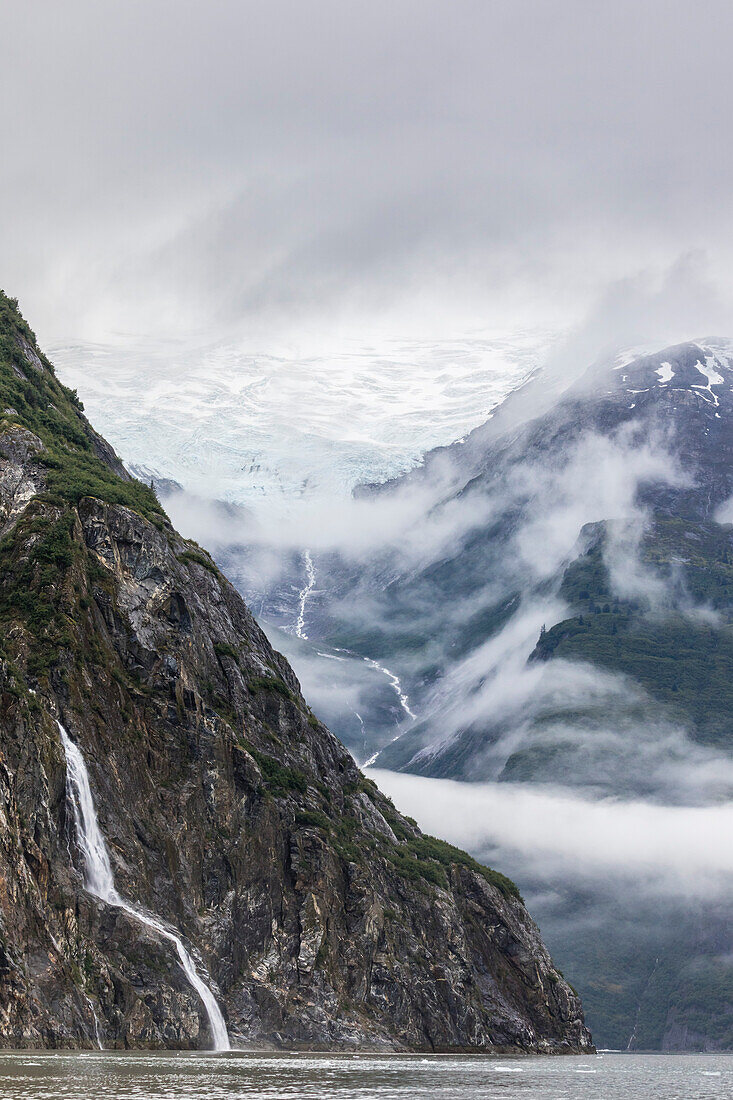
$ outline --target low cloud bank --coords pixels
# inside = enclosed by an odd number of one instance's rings
[[[307,581],[302,548],[309,547],[316,575],[303,607],[309,638],[336,637],[338,646],[350,646],[380,660],[405,679],[419,720],[413,731],[386,707],[357,661],[345,663],[334,678],[334,662],[300,645],[291,657],[311,703],[362,760],[392,741],[397,732],[410,734],[388,760],[391,766],[405,766],[411,760],[427,771],[430,759],[468,733],[473,739],[478,772],[469,778],[497,779],[511,758],[533,746],[544,755],[547,780],[582,786],[598,796],[616,789],[665,802],[712,801],[733,790],[731,770],[718,754],[691,743],[684,729],[655,711],[654,703],[623,677],[575,662],[527,663],[542,631],[568,616],[568,606],[556,593],[564,569],[594,536],[594,525],[605,523],[603,555],[612,591],[623,599],[639,599],[659,615],[676,608],[699,618],[705,611],[680,598],[679,586],[648,567],[641,551],[651,517],[639,494],[648,485],[689,486],[695,473],[681,470],[667,439],[625,427],[608,436],[588,429],[563,448],[525,458],[521,452],[503,463],[497,476],[473,477],[473,470],[451,452],[392,491],[336,503],[302,502],[298,522],[265,528],[245,509],[206,503],[178,491],[165,499],[177,527],[212,549],[259,615],[291,631]],[[464,554],[476,531],[481,545]],[[511,609],[506,621],[500,622],[502,605]],[[487,614],[493,626],[480,625]]]
[[[690,483],[690,476],[681,471],[669,449],[669,441],[658,438],[639,440],[629,428],[608,437],[592,431],[585,432],[562,454],[545,456],[542,462],[515,461],[504,471],[500,485],[487,478],[486,485],[472,482],[473,470],[464,452],[447,452],[422,475],[396,484],[392,492],[333,500],[303,498],[293,502],[290,513],[261,522],[251,510],[201,498],[179,489],[165,495],[165,505],[177,526],[212,549],[240,544],[279,554],[309,548],[312,553],[337,553],[352,561],[369,561],[376,555],[390,555],[401,568],[423,568],[456,552],[467,535],[521,508],[523,521],[516,534],[515,549],[520,561],[538,577],[550,576],[570,553],[584,524],[617,519],[643,526],[645,515],[636,500],[640,486],[656,483],[679,487]],[[628,564],[628,548],[622,565]]]
[[[558,889],[569,884],[604,887],[610,878],[615,892],[624,881],[632,884],[639,893],[683,898],[704,892],[710,897],[729,895],[733,889],[733,804],[704,807],[660,806],[637,801],[589,801],[560,788],[549,790],[521,785],[468,784],[371,769],[368,773],[402,812],[414,817],[426,832],[440,836],[516,876],[553,882]]]

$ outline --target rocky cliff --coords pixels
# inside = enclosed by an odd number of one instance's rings
[[[96,808],[119,892],[180,933],[220,1003],[233,1041],[309,1047],[570,1051],[590,1049],[578,998],[555,968],[513,883],[440,841],[424,836],[361,774],[344,748],[312,714],[286,661],[272,649],[241,599],[203,550],[176,534],[151,490],[128,477],[108,445],[91,430],[74,395],[60,384],[13,301],[1,296],[0,312],[0,1043],[9,1046],[79,1046],[102,1041],[105,1046],[194,1047],[209,1045],[206,1014],[169,941],[119,905],[106,904],[85,889],[78,833],[68,795],[59,720],[86,760]]]

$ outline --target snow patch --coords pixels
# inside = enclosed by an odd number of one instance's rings
[[[713,364],[718,362],[717,358],[714,356],[706,356],[704,365],[699,359],[694,365],[707,381],[707,386],[697,385],[693,385],[692,388],[709,393],[715,406],[719,406],[719,398],[713,391],[712,387],[720,385],[724,383],[724,377],[715,370]]]

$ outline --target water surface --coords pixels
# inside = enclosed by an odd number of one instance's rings
[[[422,1100],[428,1096],[444,1100],[630,1100],[729,1100],[733,1095],[733,1055],[645,1055],[603,1054],[591,1057],[501,1059],[465,1056],[378,1056],[258,1054],[55,1052],[0,1053],[0,1098],[10,1100],[226,1100],[310,1100]]]

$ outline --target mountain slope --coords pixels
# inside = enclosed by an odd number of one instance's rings
[[[423,836],[357,769],[350,756],[308,709],[289,664],[273,650],[236,592],[203,550],[176,534],[151,490],[129,478],[108,446],[90,428],[73,393],[61,386],[12,300],[0,297],[0,621],[3,630],[0,657],[0,1042],[7,1046],[86,1045],[98,1034],[106,1046],[206,1046],[206,1016],[167,939],[117,905],[105,903],[84,889],[79,835],[66,793],[66,765],[57,719],[86,759],[99,820],[119,891],[182,935],[221,1003],[233,1039],[288,1045],[556,1051],[590,1048],[578,999],[554,967],[513,883],[438,840]]]
[[[316,654],[292,654],[313,702],[321,706],[314,660],[321,653],[375,660],[398,676],[414,716],[384,708],[383,687],[354,680],[353,705],[363,724],[332,723],[360,760],[372,757],[378,767],[438,778],[513,784],[591,805],[600,799],[670,807],[719,805],[733,797],[733,346],[710,339],[597,363],[565,390],[535,381],[513,394],[489,421],[461,442],[427,455],[422,468],[385,486],[364,488],[359,502],[375,529],[388,516],[396,534],[366,554],[311,555],[316,579],[305,625]],[[696,867],[680,868],[678,886],[657,897],[644,877],[631,885],[624,868],[606,882],[565,854],[564,888],[558,898],[550,872],[542,875],[530,850],[501,854],[534,902],[554,954],[578,984],[597,1041],[605,1046],[699,1049],[733,1045],[733,941],[726,909],[730,893],[718,883],[691,888]],[[260,601],[266,613],[286,603],[289,578]],[[410,514],[409,530],[394,520]]]
[[[688,344],[615,365],[594,367],[540,417],[522,416],[522,390],[462,443],[428,454],[423,467],[408,476],[361,494],[376,511],[423,499],[407,546],[404,536],[356,562],[339,555],[314,556],[317,593],[307,608],[310,639],[385,663],[402,678],[418,721],[408,721],[397,710],[386,717],[379,686],[359,697],[359,711],[367,724],[367,756],[379,749],[379,766],[470,780],[543,776],[538,746],[552,740],[547,715],[557,714],[559,691],[570,711],[591,707],[591,725],[612,698],[621,723],[635,722],[642,708],[706,747],[724,742],[730,695],[730,632],[733,573],[730,528],[717,513],[733,493],[733,371],[721,346]],[[613,674],[593,700],[569,664],[586,661]],[[685,653],[683,678],[664,673],[663,663]],[[519,695],[503,703],[501,687],[508,676],[522,684]],[[364,731],[335,727],[358,753]],[[265,617],[287,590],[287,581],[262,601]],[[593,785],[596,765],[577,774],[575,783]],[[534,764],[520,763],[515,755],[533,751]],[[613,751],[603,762],[614,771]]]
[[[611,703],[616,724],[637,725],[640,711],[667,729],[678,728],[700,745],[730,747],[731,672],[733,668],[733,576],[730,526],[718,522],[717,514],[733,494],[733,371],[725,354],[715,347],[687,344],[601,372],[591,371],[564,396],[561,405],[511,438],[482,446],[480,430],[452,460],[458,468],[472,470],[461,493],[474,494],[496,481],[512,482],[517,470],[551,472],[542,484],[544,501],[537,494],[511,495],[495,538],[483,528],[469,535],[458,556],[440,566],[442,598],[451,598],[456,585],[482,590],[488,556],[519,551],[520,569],[514,568],[519,613],[533,601],[547,612],[546,630],[525,649],[525,657],[550,662],[514,723],[529,720],[510,753],[486,751],[487,745],[500,743],[490,723],[478,719],[446,741],[444,714],[431,705],[431,729],[440,729],[440,745],[428,729],[418,728],[380,758],[380,764],[467,778],[563,778],[568,768],[552,764],[552,745],[567,746],[567,726],[585,727],[577,708],[588,707],[586,728],[595,729]],[[626,678],[596,701],[570,689],[564,711],[552,687],[568,670],[559,660],[583,662]],[[554,508],[575,543],[539,569],[526,568],[538,551],[525,543],[534,536],[552,536],[552,525],[536,515],[539,506],[552,518]],[[618,776],[618,745],[604,755],[602,747],[572,781],[590,784],[602,766],[614,794],[635,789],[632,762],[626,780]],[[614,481],[627,482],[623,500],[606,491]],[[470,649],[487,640],[485,631],[468,639]],[[598,499],[584,500],[584,477]],[[659,796],[675,796],[660,784]]]

